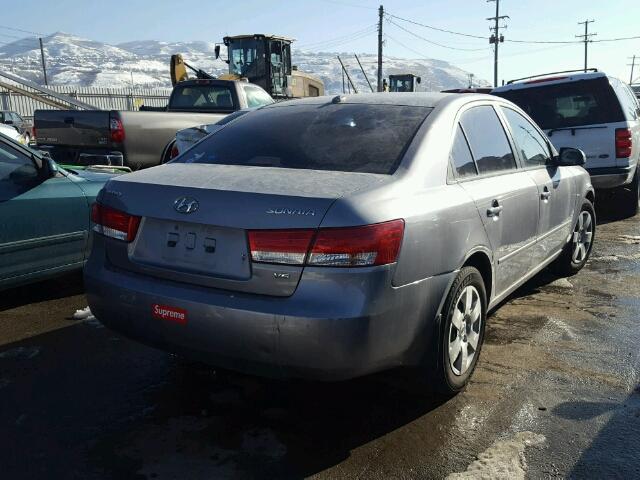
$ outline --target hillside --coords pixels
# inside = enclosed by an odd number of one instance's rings
[[[109,87],[170,87],[168,69],[170,54],[181,53],[189,63],[215,74],[225,73],[227,66],[223,61],[214,59],[214,43],[201,41],[171,43],[152,40],[127,42],[114,46],[64,33],[58,32],[43,39],[47,65],[49,84]],[[468,73],[442,60],[428,59],[408,59],[385,57],[384,66],[384,76],[395,73],[412,72],[422,77],[421,90],[437,90],[467,86]],[[0,67],[11,72],[39,83],[43,82],[40,54],[37,39],[30,37],[3,45],[0,49]],[[293,62],[301,70],[316,75],[324,81],[327,93],[338,93],[342,91],[342,74],[335,52],[313,52],[293,49]],[[343,59],[359,90],[366,91],[368,87],[352,53],[345,52],[339,54]],[[377,58],[374,54],[358,54],[371,82],[375,86]]]

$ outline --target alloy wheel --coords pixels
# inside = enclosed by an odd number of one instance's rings
[[[482,302],[478,291],[473,285],[468,285],[461,292],[455,304],[449,330],[448,345],[450,366],[454,374],[458,376],[463,375],[469,368],[472,364],[478,350],[480,337],[482,318]]]
[[[572,262],[578,264],[584,261],[586,258],[590,248],[593,236],[593,220],[589,211],[582,211],[579,216],[573,235]]]

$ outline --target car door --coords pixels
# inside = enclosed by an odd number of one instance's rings
[[[538,192],[535,183],[527,173],[517,167],[510,142],[495,110],[490,104],[470,107],[460,114],[456,141],[461,142],[460,150],[464,152],[466,147],[473,159],[474,167],[466,163],[467,174],[463,176],[457,171],[461,185],[473,199],[481,217],[494,254],[494,268],[495,274],[494,285],[496,297],[521,281],[531,268],[531,251],[534,246],[538,220]],[[463,138],[467,145],[461,143]]]
[[[554,164],[552,159],[553,155],[547,140],[529,120],[514,109],[502,106],[500,110],[512,135],[521,164],[537,185],[538,191],[539,216],[537,232],[537,241],[533,253],[534,266],[542,263],[559,250],[565,243],[572,229],[571,224],[576,201],[576,186],[574,169],[560,167]]]
[[[90,213],[87,201],[82,191],[72,180],[60,173],[45,179],[45,169],[24,149],[4,141],[0,142],[0,282],[30,275],[57,268],[82,264],[88,236]]]

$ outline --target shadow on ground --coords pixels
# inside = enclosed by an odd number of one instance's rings
[[[298,383],[271,381],[233,374],[219,374],[208,368],[194,365],[114,335],[107,329],[85,323],[4,346],[0,368],[0,439],[9,440],[0,451],[0,463],[7,478],[184,478],[184,472],[190,472],[190,478],[298,478],[320,472],[345,460],[353,450],[400,428],[441,406],[447,399],[417,394],[394,384],[395,376],[376,375],[353,381],[337,383]],[[433,431],[421,431],[420,450],[426,452],[442,444],[442,436],[434,425]],[[407,436],[407,450],[416,449],[415,437]],[[35,353],[29,356],[5,354],[14,351]],[[435,423],[444,421],[436,415]]]
[[[71,296],[83,294],[84,290],[81,270],[76,272],[68,273],[52,279],[36,283],[25,285],[0,292],[0,311],[8,310],[26,305],[64,298]]]
[[[640,478],[640,443],[637,436],[640,431],[640,387],[639,385],[623,403],[597,402],[586,402],[580,401],[564,403],[556,407],[553,413],[561,417],[582,421],[601,415],[607,415],[611,417],[598,433],[590,446],[581,455],[568,478],[580,479],[585,478]]]

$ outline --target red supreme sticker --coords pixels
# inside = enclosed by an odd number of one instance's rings
[[[187,311],[180,308],[157,304],[152,304],[152,313],[153,317],[164,320],[176,323],[183,325],[187,323]]]

